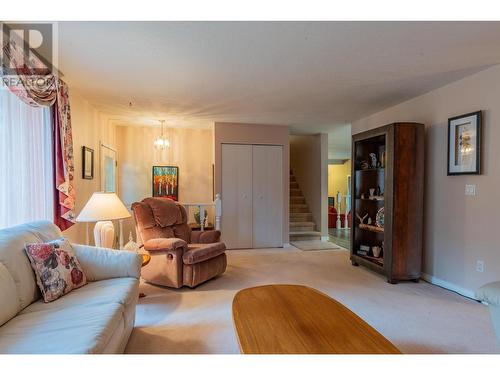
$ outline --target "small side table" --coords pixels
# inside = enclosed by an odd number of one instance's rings
[[[151,260],[151,256],[148,254],[141,254],[142,258],[142,263],[141,267],[143,267],[149,264],[150,260]]]

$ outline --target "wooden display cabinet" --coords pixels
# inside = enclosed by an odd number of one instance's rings
[[[411,123],[395,123],[354,135],[352,139],[352,221],[350,258],[353,265],[363,265],[385,275],[389,283],[396,283],[401,280],[411,280],[418,281],[421,275],[424,189],[424,138],[425,128],[423,124]],[[363,217],[367,215],[362,225],[358,216]],[[381,251],[377,255],[377,246]],[[380,212],[383,207],[383,216]]]

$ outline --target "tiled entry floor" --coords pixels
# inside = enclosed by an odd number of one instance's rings
[[[348,250],[349,250],[350,246],[350,237],[351,233],[350,229],[339,229],[329,228],[329,241]]]

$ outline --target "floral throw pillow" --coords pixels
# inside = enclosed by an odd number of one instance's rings
[[[71,245],[66,239],[58,239],[47,243],[35,243],[27,244],[25,248],[26,253],[35,272],[37,283],[42,293],[45,302],[51,302],[68,293],[72,290],[81,287],[87,283],[86,277],[81,266],[78,261]]]

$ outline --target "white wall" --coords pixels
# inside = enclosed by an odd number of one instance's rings
[[[328,236],[328,138],[327,134],[318,134],[316,135],[294,135],[290,136],[290,166],[294,174],[311,212],[316,226],[316,230],[321,232],[322,236]]]
[[[179,201],[185,203],[208,203],[213,201],[213,177],[212,173],[213,159],[213,129],[174,128],[165,130],[170,142],[170,147],[166,150],[156,150],[153,146],[154,139],[160,134],[160,129],[151,127],[125,126],[116,126],[116,145],[118,153],[118,193],[125,205],[129,206],[134,203],[152,195],[152,166],[157,165],[170,165],[179,167]],[[131,230],[135,240],[135,231],[133,218],[124,220],[125,243],[127,241]],[[213,210],[209,209],[209,221],[213,223]],[[195,220],[191,216],[191,221]]]
[[[424,228],[424,272],[433,280],[467,295],[472,295],[473,291],[484,283],[500,279],[500,239],[497,228],[500,211],[500,124],[500,64],[453,83],[355,122],[351,125],[353,134],[389,123],[411,121],[426,124],[426,140]],[[447,176],[447,119],[459,115],[483,109],[483,174],[478,176]],[[477,184],[477,196],[472,197],[464,195],[465,184]],[[476,260],[484,260],[485,268],[483,274],[476,271]]]

